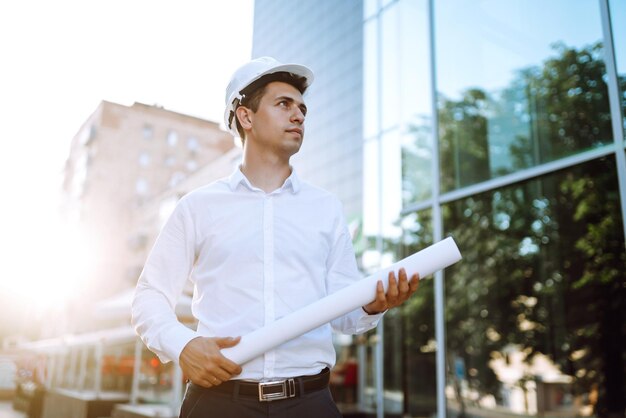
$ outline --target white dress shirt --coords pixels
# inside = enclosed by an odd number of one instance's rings
[[[190,340],[199,336],[215,337],[242,336],[342,288],[361,278],[339,200],[327,192],[298,180],[295,170],[279,189],[269,193],[253,186],[238,168],[231,176],[196,190],[183,197],[162,230],[148,258],[138,283],[132,309],[132,321],[144,343],[164,361],[178,361],[181,351]],[[362,309],[358,309],[284,344],[243,365],[243,373],[234,378],[256,380],[314,374],[335,364],[336,355],[332,343],[331,327],[343,333],[362,333],[374,327],[382,315],[368,315]],[[188,277],[195,284],[192,311],[198,322],[197,332],[179,323],[173,310]]]

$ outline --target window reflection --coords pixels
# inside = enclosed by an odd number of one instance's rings
[[[378,83],[379,73],[378,68],[379,56],[378,33],[378,21],[375,19],[365,23],[363,31],[364,35],[364,45],[363,56],[364,64],[363,69],[364,89],[363,112],[363,130],[365,139],[369,139],[377,135],[380,127],[378,123],[379,119],[378,114],[379,110],[379,94]]]
[[[380,51],[381,56],[380,61],[383,84],[380,94],[380,111],[382,118],[382,130],[390,129],[399,123],[400,109],[400,100],[401,86],[399,77],[400,61],[399,50],[400,44],[400,17],[398,4],[397,4],[382,11],[381,20],[381,35],[382,47]]]
[[[541,1],[516,1],[503,3],[491,0],[475,1],[462,0],[454,3],[454,7],[445,2],[436,2],[438,95],[442,190],[448,191],[547,162],[585,150],[611,143],[613,139],[602,49],[599,5],[595,2]]]
[[[471,197],[443,206],[445,231],[454,236],[463,252],[464,260],[446,270],[446,298],[446,326],[448,373],[446,393],[451,413],[469,413],[473,416],[488,416],[479,411],[503,408],[518,415],[561,416],[609,416],[608,411],[624,410],[619,403],[625,390],[623,353],[626,279],[625,274],[626,258],[614,158],[604,158],[535,180]]]
[[[609,0],[609,7],[611,18],[611,25],[613,32],[614,49],[620,88],[621,95],[623,126],[626,134],[626,3],[622,0]]]
[[[420,280],[420,290],[400,309],[395,309],[386,314],[384,324],[385,328],[384,353],[394,353],[393,357],[387,354],[384,359],[384,388],[388,394],[386,412],[399,414],[401,416],[434,416],[436,412],[436,357],[433,279]],[[412,213],[402,218],[400,222],[403,233],[399,239],[389,243],[390,247],[396,247],[396,257],[400,259],[410,255],[432,244],[433,240],[432,229],[432,210],[428,210]]]

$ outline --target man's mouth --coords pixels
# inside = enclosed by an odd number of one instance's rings
[[[290,128],[292,129],[287,129],[287,132],[293,133],[297,133],[301,138],[303,135],[303,129],[299,128]]]

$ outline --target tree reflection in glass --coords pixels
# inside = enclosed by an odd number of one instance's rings
[[[502,406],[521,414],[538,414],[569,410],[572,414],[592,411],[600,416],[624,411],[625,365],[623,354],[626,312],[626,264],[614,159],[604,158],[535,180],[468,198],[444,206],[444,224],[448,233],[454,236],[463,252],[464,261],[446,270],[446,304],[447,354],[450,372],[448,382],[451,408],[464,412],[469,408]]]
[[[613,143],[611,117],[605,79],[606,70],[602,55],[602,44],[598,43],[578,49],[558,43],[553,46],[556,55],[549,58],[540,66],[533,66],[519,70],[509,86],[493,95],[480,88],[471,88],[465,91],[460,100],[452,100],[440,95],[439,102],[441,177],[443,191],[449,191],[554,160],[597,147]],[[626,79],[620,78],[621,87],[626,87]]]

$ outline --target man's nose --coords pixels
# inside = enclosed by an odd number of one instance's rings
[[[305,116],[301,109],[297,107],[295,107],[295,109],[292,114],[291,120],[295,122],[297,122],[301,124],[304,122],[305,118]]]

